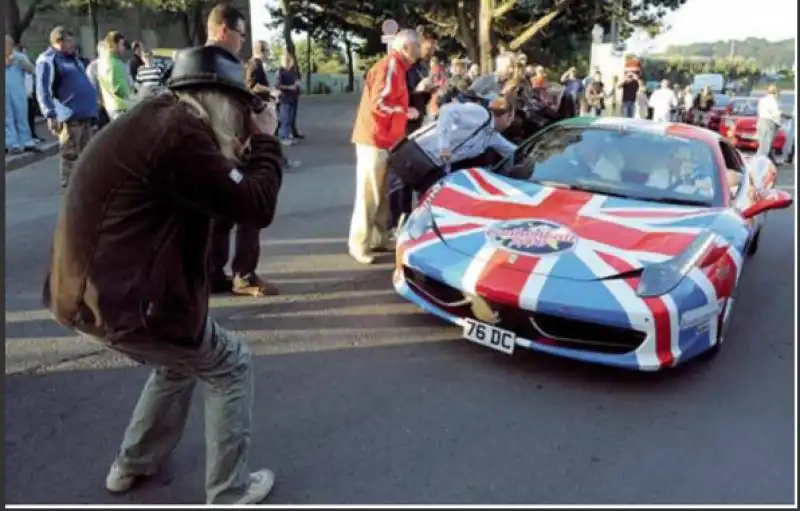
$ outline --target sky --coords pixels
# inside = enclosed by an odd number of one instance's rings
[[[672,28],[652,41],[659,52],[670,45],[688,44],[698,42],[711,42],[720,40],[741,39],[756,37],[772,40],[778,40],[797,37],[797,0],[688,0],[682,7],[667,15],[666,21]]]
[[[743,39],[749,37],[758,37],[775,40],[797,37],[797,0],[688,0],[683,6],[667,16],[666,21],[672,28],[652,41],[639,40],[628,45],[633,52],[635,47],[648,47],[653,51],[661,51],[670,45],[733,39]],[[250,0],[252,26],[251,31],[256,39],[269,39],[277,31],[268,31],[262,24],[270,19],[264,4],[275,5],[275,0]]]

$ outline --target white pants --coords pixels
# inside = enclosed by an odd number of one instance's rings
[[[352,214],[348,244],[350,251],[364,253],[373,247],[381,245],[387,241],[388,237],[387,228],[389,213],[388,188],[388,172],[387,165],[388,151],[366,145],[356,144],[356,187],[353,214]]]

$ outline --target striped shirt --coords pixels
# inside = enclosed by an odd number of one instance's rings
[[[162,86],[162,74],[163,72],[161,68],[157,66],[140,66],[136,75],[136,82],[143,87],[153,87],[157,88]]]

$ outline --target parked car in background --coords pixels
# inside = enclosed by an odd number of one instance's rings
[[[705,122],[700,124],[702,126],[713,131],[717,131],[719,129],[721,117],[731,103],[732,99],[729,95],[721,93],[714,93],[714,106],[705,116]]]
[[[739,97],[734,99],[725,110],[719,124],[719,131],[721,135],[733,143],[739,150],[755,150],[759,147],[756,127],[759,97]],[[780,154],[787,138],[784,130],[780,128],[773,142],[773,152]]]

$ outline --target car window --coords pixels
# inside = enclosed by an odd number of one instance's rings
[[[731,98],[727,95],[723,94],[714,94],[714,98],[715,106],[723,108],[728,106],[731,102]]]
[[[746,170],[746,164],[738,151],[730,145],[727,141],[721,140],[719,144],[722,155],[725,162],[727,183],[729,191],[731,197],[734,198],[742,188],[741,186]]]
[[[753,116],[757,115],[757,108],[758,102],[754,100],[733,100],[730,105],[730,111],[732,115],[741,116]]]
[[[520,148],[516,166],[511,170],[511,177],[558,186],[574,187],[596,192],[644,200],[683,202],[690,204],[717,204],[722,189],[713,150],[703,141],[668,135],[658,131],[621,129],[610,127],[574,127],[560,126],[541,133]]]

